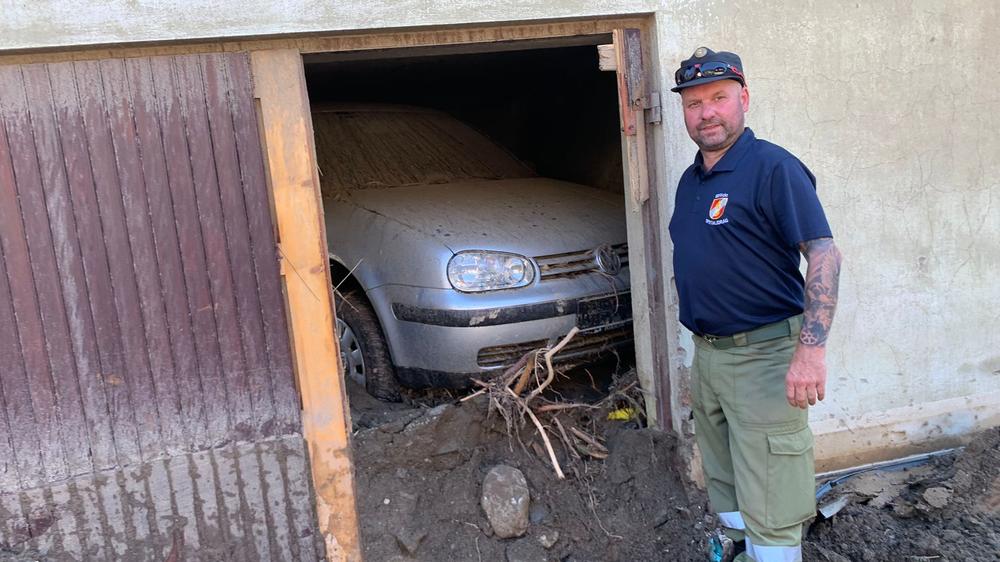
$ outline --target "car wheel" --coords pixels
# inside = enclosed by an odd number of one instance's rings
[[[345,375],[364,387],[369,394],[381,400],[397,402],[401,400],[398,384],[390,358],[387,345],[374,311],[359,292],[352,291],[345,294],[336,293],[335,303],[337,320],[336,325],[340,349],[341,362]]]

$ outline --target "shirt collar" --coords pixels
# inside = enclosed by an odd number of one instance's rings
[[[732,171],[746,154],[749,150],[755,139],[755,135],[749,127],[745,127],[743,132],[736,141],[726,152],[723,156],[713,167],[710,172],[705,171],[703,165],[703,158],[700,151],[696,154],[695,163],[697,171],[702,175],[707,175],[712,173],[721,172]]]

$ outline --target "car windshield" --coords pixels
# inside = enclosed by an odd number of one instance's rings
[[[503,149],[473,129],[444,113],[418,110],[320,110],[313,114],[317,155],[324,196],[335,197],[352,190],[449,183],[471,179],[495,179],[529,177],[534,175],[530,169]]]

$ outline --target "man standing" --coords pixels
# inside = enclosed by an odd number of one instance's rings
[[[674,92],[680,92],[687,131],[700,150],[680,180],[670,226],[681,322],[694,333],[695,353],[692,370],[692,396],[696,433],[710,499],[727,536],[735,542],[738,561],[793,562],[801,560],[801,524],[815,513],[813,437],[808,425],[808,406],[824,398],[826,376],[825,345],[836,307],[841,258],[815,190],[815,177],[798,159],[784,149],[758,138],[744,125],[750,97],[739,56],[701,47],[676,70]],[[805,281],[799,271],[800,253],[809,261]]]

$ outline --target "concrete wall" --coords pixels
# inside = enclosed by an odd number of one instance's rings
[[[737,49],[743,57],[751,91],[751,110],[747,121],[758,136],[780,143],[799,156],[818,177],[818,189],[846,261],[841,280],[840,305],[829,345],[828,399],[810,412],[822,465],[859,464],[889,454],[912,452],[912,445],[944,446],[975,428],[1000,424],[1000,330],[996,329],[1000,296],[1000,158],[1000,75],[993,70],[995,32],[1000,26],[1000,5],[994,2],[701,2],[665,7],[656,16],[664,84],[674,71],[670,62],[686,57],[699,44]],[[665,113],[665,161],[671,187],[694,152],[676,108]]]
[[[0,0],[0,51],[55,46],[431,26],[654,13],[652,45],[660,91],[668,90],[675,64],[700,45],[737,50],[743,56],[751,90],[750,124],[759,136],[780,143],[801,157],[818,177],[820,193],[846,260],[841,287],[841,304],[830,345],[828,400],[811,412],[822,466],[856,464],[916,447],[944,445],[976,428],[1000,423],[1000,318],[995,305],[1000,299],[1000,216],[995,207],[1000,197],[1000,76],[992,66],[994,30],[1000,28],[1000,6],[971,0],[866,3],[842,1],[823,2],[568,0],[549,2],[508,1],[439,3],[429,0],[344,2],[217,0],[210,10],[194,10],[182,1],[54,2],[45,4]],[[663,123],[657,141],[664,218],[670,215],[675,182],[696,151],[685,133],[674,95],[666,92]],[[672,324],[678,348],[672,355],[681,392],[692,346],[686,333]],[[684,394],[678,391],[675,424],[683,420]]]

